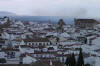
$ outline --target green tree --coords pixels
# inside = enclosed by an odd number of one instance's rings
[[[65,62],[66,66],[68,66],[70,63],[70,56],[68,56]]]
[[[0,63],[6,63],[6,60],[4,58],[0,58]]]
[[[71,66],[76,66],[76,61],[74,53],[72,53],[72,57],[70,58],[72,58],[71,63],[72,61]]]
[[[67,57],[66,62],[65,61],[66,66],[72,66],[72,55],[71,55]]]
[[[59,38],[58,36],[56,39],[56,40],[58,43],[60,39]]]
[[[82,50],[82,48],[80,48],[80,51],[77,63],[77,66],[84,66],[84,60]]]

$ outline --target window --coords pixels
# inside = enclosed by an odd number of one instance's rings
[[[28,43],[28,45],[31,45],[31,43]]]
[[[31,44],[34,45],[34,43]]]
[[[36,43],[35,43],[36,45],[38,44]]]
[[[46,44],[44,43],[43,43],[44,45]]]
[[[39,43],[39,45],[42,45],[42,43]]]
[[[47,44],[48,46],[48,43]]]

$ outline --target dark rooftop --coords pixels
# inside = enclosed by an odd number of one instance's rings
[[[48,42],[50,41],[46,38],[35,38],[31,39],[30,38],[23,40],[26,42]]]

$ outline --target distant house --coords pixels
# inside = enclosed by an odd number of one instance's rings
[[[7,59],[18,58],[20,55],[19,49],[11,48],[2,48],[2,51],[5,52],[6,56],[5,56]]]
[[[0,24],[2,24],[6,23],[9,18],[10,17],[3,17],[5,18],[0,18]]]
[[[50,41],[46,38],[39,38],[29,39],[30,38],[26,39],[23,41],[27,44],[25,45],[32,46],[46,46],[51,45]]]
[[[6,15],[4,18],[0,18],[0,28],[5,28],[9,27],[11,22],[8,16],[7,18]]]
[[[22,64],[30,64],[37,61],[34,57],[28,56],[29,55],[23,56],[21,54],[20,58],[20,62],[22,62]]]
[[[25,45],[24,41],[21,39],[16,39],[11,41],[13,45],[14,46],[21,45]]]
[[[9,31],[7,32],[3,32],[2,34],[2,38],[5,39],[9,39],[9,38],[13,40],[13,39],[20,38],[25,39],[26,37],[26,35],[25,34],[21,32],[16,32],[18,31],[14,32]]]
[[[98,24],[99,22],[93,19],[76,19],[74,20],[75,24],[75,27],[81,29],[94,29],[94,26]]]
[[[87,38],[85,37],[80,37],[82,36],[78,37],[77,36],[77,41],[81,42],[82,43],[87,44]]]

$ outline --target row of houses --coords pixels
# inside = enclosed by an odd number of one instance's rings
[[[4,64],[29,64],[34,63],[38,61],[46,62],[50,65],[52,66],[53,65],[57,66],[56,62],[58,62],[63,66],[67,58],[71,53],[75,53],[76,58],[77,57],[79,53],[79,48],[82,46],[88,46],[90,43],[92,46],[92,41],[98,38],[99,34],[99,30],[96,30],[92,29],[94,25],[95,21],[97,25],[97,22],[95,20],[87,19],[81,19],[75,20],[75,26],[71,25],[65,24],[63,20],[61,19],[58,23],[57,25],[49,23],[38,23],[26,22],[24,23],[20,21],[14,22],[11,23],[9,27],[5,28],[3,27],[0,33],[0,58],[4,58],[7,62]],[[82,47],[84,51],[83,50],[85,59],[91,55],[84,50],[85,47]],[[92,26],[87,26],[90,25]],[[92,30],[89,30],[90,29]]]

